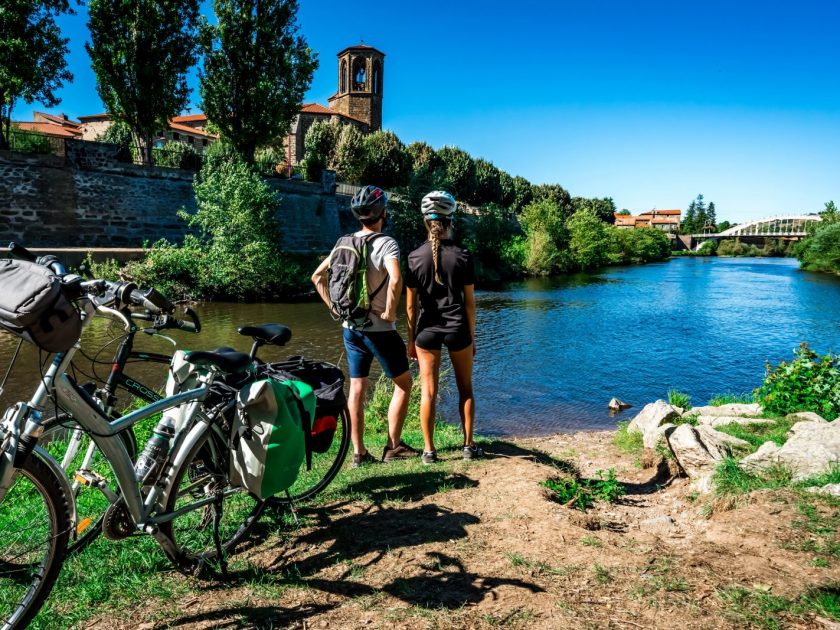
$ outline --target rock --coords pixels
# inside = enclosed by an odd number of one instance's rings
[[[645,519],[639,522],[639,528],[643,530],[658,530],[667,529],[673,527],[675,522],[673,518],[667,515],[655,517]]]
[[[630,408],[633,406],[617,398],[613,397],[608,404],[608,408],[615,411],[619,411]]]
[[[723,444],[733,448],[749,448],[750,444],[744,440],[716,430],[714,428],[704,425],[696,426],[696,428],[704,444],[714,444],[718,447]]]
[[[824,486],[820,487],[816,486],[806,488],[806,491],[813,493],[821,494],[825,494],[840,497],[840,482],[835,484],[828,484]]]
[[[772,424],[776,422],[775,420],[766,418],[755,418],[736,416],[726,416],[701,415],[694,416],[699,424],[715,427],[723,426],[729,424],[749,425],[756,424]]]
[[[651,437],[646,437],[646,444],[653,440],[654,446],[658,440],[660,434],[656,434],[654,439],[654,433],[660,426],[678,418],[679,414],[675,408],[662,399],[646,405],[630,422],[628,428],[628,432],[640,432],[646,436],[651,433]]]
[[[668,444],[682,470],[692,479],[697,479],[712,474],[720,461],[731,455],[731,440],[738,440],[716,431],[710,427],[702,425],[696,427],[686,424],[679,426],[669,434],[667,438]]]
[[[695,407],[686,412],[687,415],[706,416],[745,416],[754,417],[759,416],[762,410],[760,405],[756,403],[731,403],[718,406],[709,406]]]
[[[827,423],[827,421],[818,414],[814,412],[806,411],[799,412],[793,413],[787,415],[785,419],[807,422]]]
[[[766,442],[754,453],[741,461],[741,465],[750,469],[762,469],[775,465],[781,465],[791,469],[794,481],[799,481],[824,472],[832,466],[840,463],[840,424],[823,422],[798,422],[791,428],[791,437],[780,447],[771,442]]]
[[[651,429],[643,434],[643,444],[646,449],[655,449],[662,438],[667,436],[676,426],[675,424],[667,423]]]

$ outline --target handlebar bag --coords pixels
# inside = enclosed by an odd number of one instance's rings
[[[337,419],[346,405],[344,390],[345,377],[343,371],[332,363],[312,361],[299,356],[292,356],[287,361],[271,363],[267,367],[267,373],[273,378],[280,380],[299,380],[310,385],[313,389],[316,400],[316,412],[311,431],[310,448],[317,453],[325,453],[330,449],[337,427]]]
[[[315,399],[311,386],[299,381],[266,379],[247,384],[238,394],[237,409],[232,429],[233,446],[231,450],[230,477],[231,483],[245,488],[260,499],[265,499],[290,488],[296,480],[306,455],[305,433],[310,430],[312,418],[315,412]]]
[[[48,352],[65,352],[77,342],[81,334],[82,322],[79,312],[68,297],[61,279],[46,267],[28,262],[10,259],[0,259],[0,327]]]

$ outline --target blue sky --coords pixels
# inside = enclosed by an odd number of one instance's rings
[[[684,208],[699,192],[716,203],[719,218],[738,221],[781,213],[820,210],[827,199],[840,200],[840,41],[840,2],[829,0],[679,3],[655,1],[525,2],[428,0],[424,2],[303,0],[299,16],[302,30],[321,62],[306,100],[323,103],[336,89],[336,52],[361,40],[386,52],[383,125],[397,133],[405,143],[423,139],[434,146],[457,145],[535,183],[560,183],[576,196],[613,196],[618,207],[638,211],[653,208]],[[74,117],[102,111],[85,48],[87,14],[82,6],[78,15],[62,18],[61,25],[71,42],[70,66],[77,79],[62,90],[63,103],[56,109]],[[32,108],[23,104],[15,117],[28,120]]]

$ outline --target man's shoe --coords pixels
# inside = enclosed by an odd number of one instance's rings
[[[401,440],[395,447],[391,448],[385,447],[383,451],[382,460],[384,462],[389,462],[398,459],[405,459],[417,457],[421,452],[411,447]]]
[[[363,465],[374,463],[377,463],[377,460],[366,450],[364,454],[358,454],[354,453],[353,456],[351,466],[353,468],[358,468]]]
[[[480,459],[485,457],[485,453],[483,449],[477,445],[473,444],[472,446],[465,446],[463,449],[463,460],[469,460]]]
[[[428,452],[424,451],[421,456],[421,460],[424,465],[430,465],[438,462],[438,457],[436,451]]]

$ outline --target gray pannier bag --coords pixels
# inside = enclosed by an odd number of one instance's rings
[[[46,267],[28,262],[10,259],[0,259],[0,327],[49,352],[65,352],[77,342],[81,334],[82,326],[81,316],[66,294],[61,279]]]

